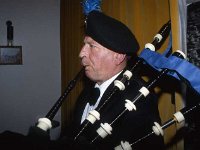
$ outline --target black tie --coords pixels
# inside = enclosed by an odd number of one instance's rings
[[[90,95],[89,100],[89,104],[91,105],[95,105],[96,102],[100,95],[100,91],[99,88],[92,88],[92,89],[89,95]]]

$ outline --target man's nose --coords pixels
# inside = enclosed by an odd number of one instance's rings
[[[86,44],[84,44],[81,49],[80,54],[79,52],[79,57],[82,58],[87,55],[87,51]]]

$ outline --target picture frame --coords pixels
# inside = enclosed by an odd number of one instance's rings
[[[22,63],[22,46],[0,46],[0,65],[21,65]]]

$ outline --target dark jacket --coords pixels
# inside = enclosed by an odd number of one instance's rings
[[[135,104],[138,110],[132,112],[127,111],[118,119],[112,124],[112,134],[107,136],[103,139],[99,136],[91,145],[91,141],[98,136],[96,130],[100,127],[100,123],[106,123],[110,124],[125,108],[125,99],[133,100],[138,93],[139,89],[146,84],[144,81],[138,78],[134,74],[130,81],[126,82],[126,88],[123,92],[118,90],[100,110],[100,120],[95,122],[95,124],[88,123],[89,125],[85,128],[83,132],[76,141],[82,144],[74,144],[76,145],[74,149],[82,149],[86,145],[92,149],[105,149],[103,150],[112,149],[119,145],[121,141],[128,141],[130,144],[142,137],[151,132],[152,132],[152,126],[154,125],[154,121],[160,123],[160,120],[158,108],[158,103],[157,99],[153,93],[149,94],[146,98],[142,98],[138,100]],[[91,87],[86,88],[88,89],[83,90],[76,104],[76,106],[73,123],[72,122],[71,128],[67,129],[65,135],[73,139],[82,128],[86,121],[81,126],[80,123],[83,111],[90,95]],[[140,150],[149,148],[162,150],[163,145],[163,141],[162,137],[158,137],[154,135],[149,137],[143,141],[138,144],[133,146],[134,149],[138,148]],[[99,105],[97,109],[103,104],[105,100],[107,100],[113,90],[114,84],[113,82],[108,88],[103,95]],[[121,79],[123,73],[121,73],[117,79]]]

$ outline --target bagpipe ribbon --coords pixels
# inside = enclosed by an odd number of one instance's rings
[[[157,53],[159,52],[154,52],[147,49],[145,49],[140,53],[139,58],[142,58],[145,62],[146,63],[155,69],[159,71],[163,69],[169,69],[169,71],[168,75],[172,76],[179,80],[184,80],[184,79],[189,82],[190,86],[192,86],[194,90],[196,90],[199,94],[200,92],[200,69],[195,66],[187,61],[187,60],[182,59],[175,56],[169,55],[171,56],[167,57],[163,54]]]

